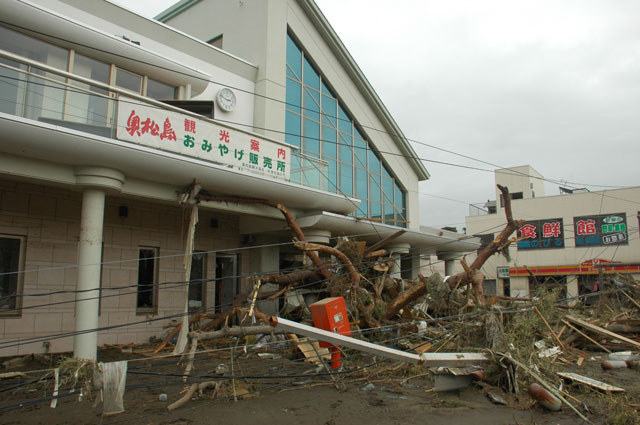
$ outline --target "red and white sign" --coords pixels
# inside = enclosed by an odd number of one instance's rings
[[[291,150],[288,146],[279,144],[242,131],[159,108],[145,105],[133,99],[120,98],[118,105],[117,128],[117,138],[153,148],[229,166],[242,171],[248,170],[263,175],[276,178],[290,179]]]

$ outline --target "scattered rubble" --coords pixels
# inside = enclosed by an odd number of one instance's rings
[[[213,197],[200,192],[191,198],[210,201],[257,203],[280,210],[295,235],[294,244],[313,263],[290,273],[255,276],[252,290],[237,297],[233,305],[223,312],[192,314],[185,323],[189,325],[188,340],[180,361],[185,394],[159,394],[159,399],[173,401],[167,408],[173,410],[185,405],[194,397],[235,400],[257,394],[249,385],[252,374],[242,369],[248,360],[263,362],[266,372],[260,378],[287,379],[293,389],[327,384],[343,390],[345,380],[357,380],[357,374],[346,374],[354,367],[367,382],[358,386],[364,392],[372,392],[391,382],[400,369],[412,371],[397,386],[402,389],[412,377],[432,376],[434,392],[460,390],[472,386],[481,389],[492,403],[518,408],[533,408],[538,404],[551,411],[570,410],[587,422],[597,406],[593,397],[630,397],[621,424],[638,423],[637,409],[640,405],[640,387],[630,392],[623,382],[616,382],[616,372],[637,373],[640,344],[640,283],[626,278],[625,286],[601,292],[594,303],[585,304],[559,299],[559,290],[542,291],[529,298],[498,297],[483,293],[481,266],[490,256],[505,251],[514,240],[511,236],[521,221],[512,219],[508,189],[499,187],[504,196],[507,225],[495,240],[481,250],[470,266],[463,260],[464,272],[446,279],[436,274],[418,277],[416,281],[389,277],[391,258],[384,246],[400,235],[401,231],[369,247],[364,242],[342,239],[333,247],[308,243],[294,218],[284,206],[266,201]],[[320,297],[345,297],[351,330],[359,340],[406,351],[417,359],[445,359],[447,355],[462,358],[476,353],[489,361],[484,364],[468,364],[462,367],[443,366],[429,369],[396,363],[392,366],[366,366],[366,357],[352,354],[346,368],[332,371],[330,350],[319,345],[317,339],[294,331],[272,326],[278,319],[261,313],[256,306],[258,301],[281,299],[286,303],[300,287],[316,290]],[[91,393],[90,374],[79,374],[85,364],[66,364],[55,378],[55,383],[75,381],[73,386]],[[173,328],[156,347],[143,351],[132,349],[131,356],[153,360],[164,357],[162,353],[176,344],[172,342],[184,323],[172,323],[167,328]],[[24,381],[34,377],[27,371],[17,371],[31,359],[27,357],[4,361],[3,365],[8,371],[0,376],[3,381],[18,379]],[[309,307],[300,301],[294,308],[281,308],[285,320],[310,323]],[[282,366],[266,366],[276,362],[299,361],[295,367],[306,367],[295,379],[287,378]],[[215,352],[229,346],[227,358],[215,357],[216,365],[198,363],[197,355]],[[51,371],[36,380],[52,389]],[[277,290],[265,290],[265,283],[276,284]],[[584,386],[603,392],[584,393]],[[239,325],[228,326],[233,317]]]

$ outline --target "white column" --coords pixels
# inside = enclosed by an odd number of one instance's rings
[[[78,273],[77,290],[81,291],[76,294],[75,334],[74,339],[74,358],[96,360],[97,352],[97,332],[85,332],[98,328],[99,310],[99,289],[100,281],[104,210],[105,200],[105,192],[100,189],[89,188],[84,191],[83,195],[78,252]]]
[[[401,255],[410,253],[410,245],[406,243],[397,243],[387,246],[386,248],[392,256],[393,262],[389,272],[390,277],[397,279],[401,279],[402,270],[401,269]],[[402,290],[404,290],[404,281],[401,282]]]
[[[78,249],[78,273],[75,311],[74,358],[96,361],[97,351],[98,331],[88,332],[99,328],[99,305],[101,262],[105,199],[105,191],[118,192],[122,189],[125,177],[121,172],[103,167],[80,166],[75,168],[76,185],[84,187],[81,216]]]

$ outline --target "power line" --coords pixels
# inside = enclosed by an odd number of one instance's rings
[[[5,21],[0,20],[0,24],[13,28],[17,28],[26,31],[74,45],[80,46],[130,60],[134,60],[139,63],[147,65],[151,65],[157,68],[165,70],[175,74],[184,75],[196,79],[231,88],[235,90],[268,100],[307,110],[303,105],[298,106],[287,102],[283,100],[255,93],[255,92],[238,87],[232,86],[221,82],[161,66],[140,60],[132,59],[123,55],[66,39],[29,28],[24,27]],[[403,137],[403,139],[435,149],[500,168],[505,168],[495,164],[482,160],[442,148],[416,140]],[[533,176],[511,170],[514,173],[532,178],[541,179],[550,183],[579,186],[607,187],[616,188],[620,186],[597,185],[575,182],[565,182]],[[473,170],[494,172],[492,170],[488,170],[475,167],[452,164],[441,161],[429,160],[418,158],[416,154],[416,157],[405,156],[408,158],[418,159],[437,164],[457,166]],[[364,126],[358,123],[358,126],[388,135],[393,138],[401,138],[401,136],[376,128]],[[237,125],[247,126],[245,124],[233,123]],[[379,151],[388,155],[393,153]],[[264,130],[275,132],[275,130],[263,129]],[[335,118],[339,120],[345,120],[338,117]],[[321,114],[326,115],[321,110]],[[259,127],[252,126],[254,129]]]

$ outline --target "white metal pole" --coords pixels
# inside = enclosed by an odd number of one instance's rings
[[[97,356],[97,331],[87,332],[98,328],[99,310],[100,281],[104,210],[105,200],[105,191],[98,189],[89,188],[85,190],[83,194],[79,241],[78,246],[78,275],[75,314],[74,358],[96,361]]]
[[[387,358],[414,363],[418,363],[428,366],[448,366],[467,365],[474,363],[486,362],[488,359],[483,353],[424,353],[420,355],[409,353],[364,341],[313,327],[281,318],[272,316],[269,321],[271,325],[278,329],[328,342],[336,345],[343,346]]]

